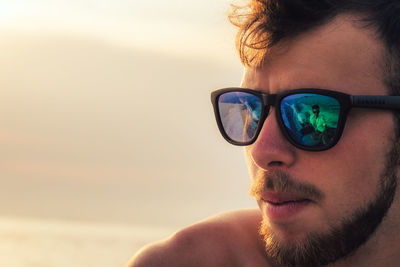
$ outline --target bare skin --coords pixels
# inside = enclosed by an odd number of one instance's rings
[[[213,217],[179,231],[166,240],[151,244],[141,250],[136,254],[128,265],[129,267],[144,266],[150,267],[155,266],[193,266],[228,267],[245,266],[252,267],[271,266],[263,255],[263,244],[258,234],[258,227],[261,221],[261,217],[259,211],[255,210],[245,210],[230,212]]]
[[[257,199],[260,210],[236,211],[211,218],[182,230],[166,240],[149,245],[138,252],[127,266],[133,267],[180,266],[253,266],[273,266],[265,253],[262,237],[258,233],[259,224],[263,219],[282,244],[289,244],[294,241],[302,242],[309,232],[324,233],[369,201],[377,194],[377,188],[384,170],[386,156],[391,148],[394,135],[394,121],[391,113],[383,110],[352,110],[348,117],[342,138],[336,146],[324,152],[311,152],[297,149],[282,136],[272,108],[271,114],[266,120],[256,142],[244,149],[252,181],[264,178],[269,172],[280,171],[284,172],[297,182],[311,184],[323,194],[325,198],[313,202],[296,214],[282,218],[271,218],[268,214],[269,204],[261,199]],[[387,90],[383,82],[382,68],[383,46],[377,39],[372,30],[359,27],[352,16],[340,16],[331,22],[315,30],[278,45],[272,49],[262,68],[258,69],[246,68],[241,87],[273,93],[299,88],[321,88],[359,95],[386,95]],[[356,250],[352,256],[337,261],[330,266],[397,266],[400,261],[400,199],[396,191],[395,199],[384,220],[367,242]]]

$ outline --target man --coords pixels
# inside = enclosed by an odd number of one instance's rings
[[[314,129],[313,136],[314,140],[318,142],[322,142],[322,143],[326,144],[327,140],[326,142],[324,135],[327,129],[327,125],[325,119],[320,113],[319,105],[313,105],[312,108],[312,113],[310,117],[310,123]]]
[[[212,97],[218,125],[225,139],[235,145],[243,145],[252,183],[250,193],[257,201],[260,209],[234,212],[217,216],[181,230],[168,239],[148,246],[135,255],[129,266],[250,266],[400,266],[400,199],[397,185],[399,172],[399,118],[396,110],[400,105],[398,97],[365,97],[397,95],[400,89],[400,1],[374,0],[253,0],[244,9],[237,9],[231,19],[239,29],[237,45],[245,70],[241,87],[214,91]],[[285,106],[312,106],[317,104],[326,110],[334,132],[326,142],[316,144],[298,137],[295,119]],[[252,123],[259,126],[249,131],[243,122],[235,121],[242,116],[230,116],[229,109],[246,114],[250,112],[241,104],[244,100],[258,106],[259,116]],[[240,134],[227,134],[224,127],[238,127]]]
[[[326,129],[326,124],[325,120],[322,115],[320,117],[320,112],[319,107],[318,105],[314,105],[312,108],[313,115],[312,113],[310,117],[310,122],[316,131],[323,133]]]

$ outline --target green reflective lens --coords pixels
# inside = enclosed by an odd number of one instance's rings
[[[287,96],[282,99],[280,106],[283,122],[291,138],[297,143],[307,147],[326,147],[332,144],[334,141],[337,131],[340,112],[340,104],[337,99],[332,97],[318,94],[308,93],[300,93]]]

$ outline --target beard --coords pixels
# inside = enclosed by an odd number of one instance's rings
[[[265,242],[265,250],[267,257],[279,266],[297,266],[301,267],[310,266],[314,267],[319,266],[323,266],[351,255],[368,240],[378,227],[387,213],[392,204],[397,186],[397,175],[396,177],[400,151],[398,143],[394,143],[393,149],[388,154],[384,170],[380,176],[379,186],[378,191],[373,200],[353,212],[351,216],[341,220],[340,224],[336,226],[332,226],[328,232],[324,233],[310,233],[301,241],[296,241],[291,244],[282,244],[274,233],[270,228],[268,222],[264,218],[259,231]],[[250,194],[256,197],[266,189],[272,189],[281,192],[294,192],[320,200],[324,197],[318,190],[311,185],[298,184],[286,174],[282,172],[275,172],[262,181],[255,182],[251,187]]]

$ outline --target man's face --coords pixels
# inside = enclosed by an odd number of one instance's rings
[[[335,236],[332,232],[341,229],[353,219],[357,219],[376,201],[391,204],[389,200],[379,198],[394,191],[398,165],[388,164],[387,159],[393,146],[394,132],[393,116],[389,111],[368,109],[352,109],[349,114],[343,134],[337,145],[327,151],[317,152],[303,151],[292,146],[281,133],[272,107],[256,143],[244,148],[252,182],[252,193],[257,199],[263,218],[262,233],[266,234],[266,241],[280,248],[308,246],[311,237],[320,237]],[[340,16],[330,23],[316,30],[281,44],[272,49],[262,68],[258,69],[247,68],[241,86],[271,93],[277,93],[287,90],[301,88],[315,88],[328,89],[355,95],[382,95],[387,94],[383,81],[382,64],[383,47],[375,38],[372,31],[357,26],[350,17]],[[393,182],[391,186],[383,187],[382,182],[388,179]],[[330,240],[323,240],[320,244],[327,244]],[[386,172],[387,167],[392,167],[390,173]],[[381,222],[378,221],[371,231]]]

